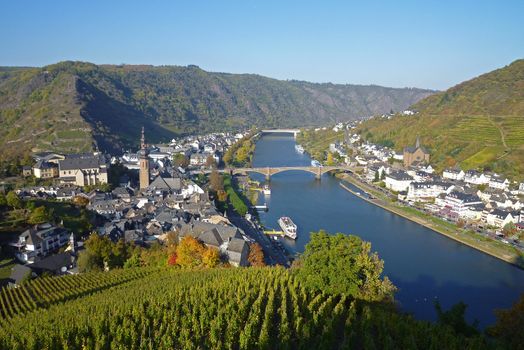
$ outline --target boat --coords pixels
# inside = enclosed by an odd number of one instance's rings
[[[267,185],[264,185],[263,190],[264,195],[269,195],[271,194],[271,190],[269,186],[270,185],[265,184]]]
[[[305,152],[304,148],[300,145],[296,144],[295,147],[295,149],[298,153],[303,154]]]
[[[322,166],[320,162],[316,160],[312,160],[311,162],[311,166],[316,167],[320,167]]]
[[[280,217],[278,221],[279,226],[281,227],[286,237],[288,237],[292,239],[296,239],[297,237],[297,225],[288,217]]]

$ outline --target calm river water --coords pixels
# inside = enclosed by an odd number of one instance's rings
[[[432,320],[436,318],[433,302],[437,297],[445,308],[463,300],[468,306],[467,317],[470,321],[478,319],[482,328],[494,322],[493,309],[510,307],[524,291],[524,271],[447,238],[435,232],[366,202],[341,188],[338,179],[326,174],[318,182],[311,173],[292,171],[274,175],[271,179],[271,195],[259,198],[260,203],[268,202],[269,211],[261,214],[261,220],[267,227],[279,229],[277,221],[280,216],[290,216],[299,227],[297,241],[282,239],[289,250],[301,253],[309,240],[310,232],[324,229],[331,233],[339,232],[356,235],[372,243],[372,247],[385,262],[385,273],[399,289],[396,298],[405,312],[413,313],[417,318]],[[253,167],[274,166],[300,166],[309,165],[311,160],[307,154],[298,154],[294,148],[295,143],[292,135],[266,134],[257,142],[253,163]],[[264,177],[257,174],[251,174],[254,179],[264,182]]]

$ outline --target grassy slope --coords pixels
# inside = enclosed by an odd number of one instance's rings
[[[412,106],[420,112],[415,116],[398,116],[391,119],[374,119],[362,124],[359,128],[363,135],[376,142],[393,141],[396,149],[400,150],[405,146],[414,144],[417,135],[420,135],[422,141],[431,151],[431,161],[439,170],[459,162],[462,169],[485,168],[504,173],[520,180],[524,177],[524,106],[524,60],[519,60],[508,66],[455,86],[447,91],[433,95]]]
[[[0,150],[5,154],[27,151],[32,148],[61,150],[66,152],[88,150],[96,143],[101,149],[116,150],[136,144],[141,126],[145,125],[150,141],[168,140],[176,134],[225,130],[256,125],[265,127],[314,125],[387,111],[391,109],[399,110],[429,95],[432,91],[416,89],[394,89],[375,86],[320,84],[292,81],[281,81],[255,75],[243,74],[210,73],[193,66],[188,67],[116,66],[107,65],[101,66],[79,62],[62,62],[42,68],[0,68],[0,120],[5,127],[0,132]]]

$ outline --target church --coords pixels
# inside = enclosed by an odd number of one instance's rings
[[[404,166],[406,168],[411,166],[425,164],[429,163],[430,154],[428,150],[424,147],[420,145],[420,139],[417,135],[416,143],[415,146],[411,146],[404,148],[403,156]]]

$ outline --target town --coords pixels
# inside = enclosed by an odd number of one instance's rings
[[[29,278],[44,275],[76,274],[83,269],[78,263],[82,251],[86,248],[84,243],[95,235],[109,239],[114,244],[119,243],[147,248],[157,244],[166,245],[174,232],[178,242],[187,236],[195,238],[202,245],[219,253],[219,261],[232,266],[246,266],[259,263],[288,265],[288,259],[282,247],[265,235],[256,220],[256,212],[239,215],[232,209],[217,208],[217,191],[210,188],[210,181],[197,170],[208,169],[207,174],[223,162],[223,158],[227,151],[253,136],[252,131],[233,133],[216,133],[199,136],[189,136],[163,144],[146,144],[146,131],[142,128],[139,150],[126,152],[118,157],[98,152],[77,154],[63,154],[52,152],[38,152],[33,155],[33,166],[22,166],[22,176],[39,185],[17,187],[4,195],[6,206],[14,209],[24,207],[24,203],[61,203],[68,203],[82,207],[82,211],[95,214],[90,231],[69,229],[65,227],[63,218],[44,210],[45,206],[33,208],[28,221],[33,224],[2,247],[2,253],[12,252],[17,259],[8,282],[14,287]],[[109,269],[106,261],[104,268]]]
[[[389,147],[365,141],[356,130],[361,121],[353,121],[348,123],[338,123],[331,128],[326,127],[311,129],[311,133],[335,135],[338,140],[329,144],[329,148],[318,157],[324,157],[324,165],[332,165],[337,162],[362,167],[362,171],[345,177],[361,188],[366,193],[356,193],[373,202],[379,201],[373,193],[386,200],[451,223],[460,229],[467,229],[481,236],[495,240],[524,252],[524,182],[513,181],[499,174],[471,169],[463,170],[458,167],[446,168],[439,173],[431,166],[430,152],[425,148],[421,139],[417,137],[414,145],[405,148],[399,152]],[[407,110],[398,114],[407,117],[415,115],[415,111]],[[374,118],[391,118],[393,114],[385,114]],[[319,136],[320,140],[326,136]]]

